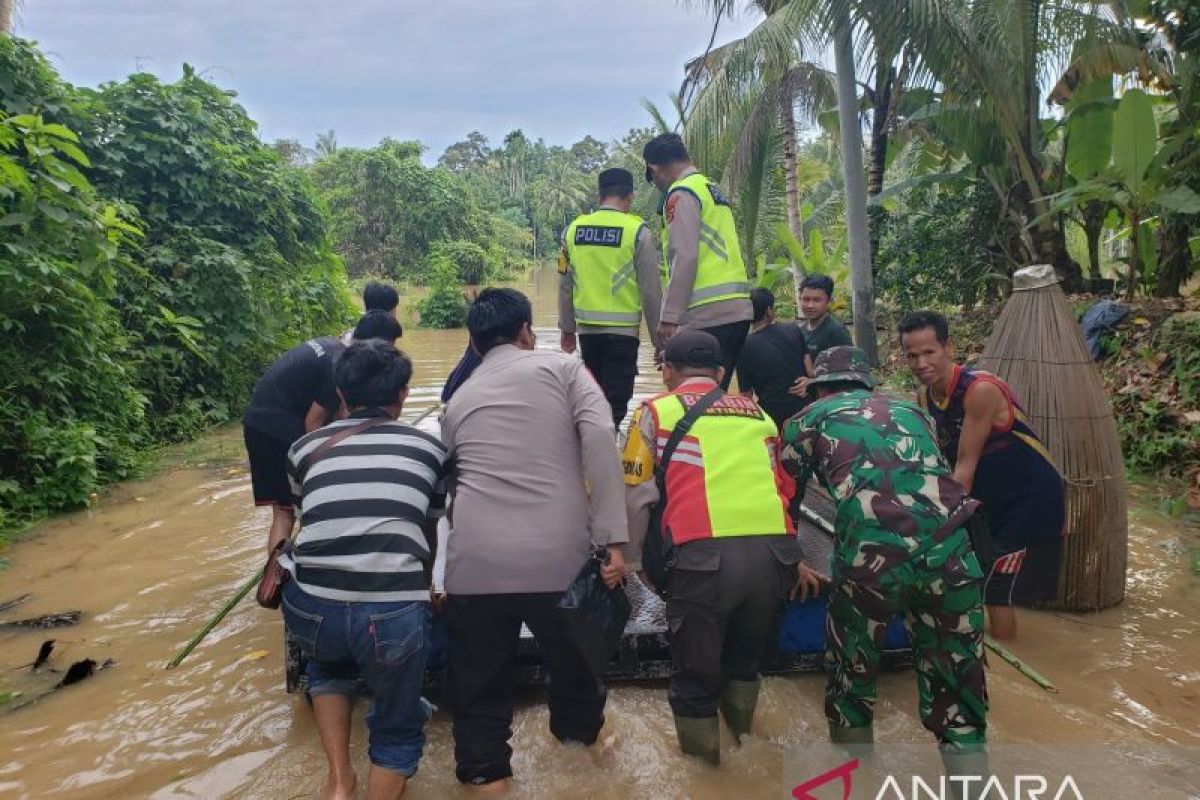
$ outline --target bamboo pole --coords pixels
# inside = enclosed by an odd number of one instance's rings
[[[175,669],[196,647],[260,581],[262,577],[262,571],[258,569],[252,577],[243,584],[237,591],[196,634],[175,656],[167,665],[166,670]]]
[[[178,666],[198,645],[260,581],[262,577],[262,570],[258,569],[213,616],[174,657],[167,665],[165,669],[172,669]],[[429,407],[408,424],[415,426],[440,408],[442,404],[438,402]]]
[[[996,654],[1041,688],[1052,693],[1058,693],[1057,687],[1051,682],[1036,671],[1021,659],[989,636],[985,636],[985,646]]]

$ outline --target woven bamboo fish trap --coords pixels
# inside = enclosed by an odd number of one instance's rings
[[[1038,264],[1018,271],[1014,277],[1014,290],[994,326],[977,366],[1003,378],[1014,390],[1067,482],[1067,527],[1058,597],[1050,606],[1077,611],[1096,610],[1119,604],[1125,596],[1128,530],[1126,485],[1123,458],[1110,402],[1052,267]]]

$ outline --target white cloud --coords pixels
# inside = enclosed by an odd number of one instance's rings
[[[333,128],[344,145],[370,145],[384,136],[421,139],[436,153],[474,128],[495,140],[514,127],[564,145],[587,133],[608,139],[648,122],[637,100],[646,96],[661,104],[678,88],[684,62],[702,51],[711,32],[711,18],[672,0],[611,0],[603,4],[571,0],[344,0],[341,4],[303,0],[41,0],[25,5],[18,22],[18,34],[38,41],[67,80],[88,85],[121,78],[139,66],[168,80],[178,77],[182,61],[190,63],[222,86],[235,89],[268,140],[285,135],[310,144],[317,132]],[[746,16],[722,23],[722,40],[743,34],[754,22]]]

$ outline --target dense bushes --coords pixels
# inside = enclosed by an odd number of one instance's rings
[[[437,328],[455,328],[464,326],[467,312],[467,304],[462,292],[457,270],[452,262],[443,257],[434,260],[432,264],[429,294],[418,303],[421,326]]]
[[[61,82],[32,45],[9,37],[0,42],[0,147],[0,332],[0,531],[48,511],[79,507],[99,484],[129,475],[140,452],[158,443],[181,439],[238,414],[259,371],[279,352],[311,334],[339,330],[352,315],[343,267],[331,250],[325,214],[310,181],[257,139],[254,124],[231,96],[185,67],[181,81],[167,85],[144,73],[94,90],[77,90]]]
[[[330,206],[337,249],[344,256],[351,275],[377,274],[423,282],[429,277],[428,260],[435,247],[452,241],[466,243],[482,249],[495,240],[495,224],[491,216],[483,211],[465,182],[445,169],[425,167],[421,162],[422,145],[386,139],[373,149],[340,149],[318,161],[311,170],[314,181]]]
[[[990,287],[995,297],[996,279],[992,265],[996,255],[998,209],[995,194],[978,183],[965,181],[950,191],[913,190],[893,209],[882,215],[880,244],[876,262],[876,288],[882,298],[897,308],[909,309],[933,306],[973,305],[981,300]]]

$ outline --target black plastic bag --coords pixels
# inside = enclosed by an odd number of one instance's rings
[[[590,556],[557,605],[565,618],[567,634],[576,645],[597,677],[601,676],[612,655],[617,649],[631,613],[631,606],[623,587],[609,589],[603,582],[600,571],[606,557],[603,551],[597,551]]]

